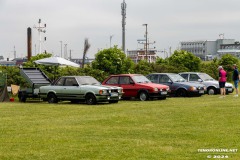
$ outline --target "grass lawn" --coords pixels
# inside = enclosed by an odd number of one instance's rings
[[[118,159],[183,160],[214,159],[225,156],[225,159],[240,160],[240,151],[233,153],[208,153],[199,151],[199,149],[240,149],[240,98],[234,98],[230,95],[223,99],[218,99],[219,95],[213,96],[206,95],[202,97],[190,98],[170,98],[166,100],[160,100],[143,102],[137,101],[121,101],[117,104],[103,104],[91,106],[83,104],[74,104],[68,103],[50,104],[43,102],[30,102],[22,103],[16,102],[0,103],[0,159],[19,160],[24,159],[32,159],[36,160],[53,159],[69,160],[88,159],[111,160]]]

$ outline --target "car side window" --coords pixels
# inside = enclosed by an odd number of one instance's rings
[[[181,74],[181,75],[184,79],[188,81],[188,74]]]
[[[151,75],[147,77],[150,81],[154,83],[158,83],[158,75]]]
[[[167,83],[171,82],[170,78],[166,75],[160,75],[159,82],[162,83]]]
[[[122,76],[124,77],[120,77],[119,84],[132,84],[133,83],[132,79],[128,76]]]
[[[119,77],[112,77],[105,83],[108,84],[118,84]]]
[[[197,80],[201,78],[196,74],[190,74],[189,81],[199,81]]]
[[[66,80],[64,86],[78,86],[78,84],[75,78],[66,78]]]
[[[63,86],[65,81],[65,78],[62,78],[58,80],[55,84],[57,86]]]

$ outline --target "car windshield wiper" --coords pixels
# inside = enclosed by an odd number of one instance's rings
[[[98,85],[100,83],[92,83],[92,85]]]
[[[84,84],[80,84],[83,85],[89,85],[89,83],[82,83]]]

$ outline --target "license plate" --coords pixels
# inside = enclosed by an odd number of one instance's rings
[[[161,92],[161,95],[166,95],[167,93],[168,92],[165,91]]]
[[[111,93],[110,96],[113,97],[117,97],[118,95],[118,93]]]
[[[231,92],[232,92],[232,88],[228,88],[228,91]]]
[[[199,93],[202,94],[204,93],[204,90],[200,90]]]

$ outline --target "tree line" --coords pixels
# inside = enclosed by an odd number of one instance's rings
[[[110,75],[115,74],[126,74],[130,73],[141,74],[146,75],[150,73],[168,73],[191,72],[204,72],[216,79],[218,79],[218,71],[217,69],[219,65],[223,66],[228,73],[228,81],[231,81],[232,73],[232,64],[239,64],[239,59],[236,57],[229,54],[226,54],[221,57],[221,59],[216,59],[216,58],[211,61],[202,61],[197,57],[191,53],[186,51],[181,50],[177,50],[169,57],[165,59],[161,58],[157,58],[156,62],[152,63],[147,62],[146,60],[142,60],[135,64],[132,60],[123,53],[122,50],[115,46],[112,48],[104,49],[99,51],[95,56],[95,60],[90,64],[86,64],[83,68],[51,66],[38,65],[33,62],[39,59],[50,57],[52,56],[52,54],[46,53],[36,55],[32,57],[28,62],[24,63],[22,67],[38,67],[53,81],[55,76],[56,77],[74,75],[86,75],[95,77],[99,81],[101,82]],[[7,74],[7,85],[15,84],[23,87],[27,87],[28,85],[24,78],[20,74],[19,67],[13,66],[1,66],[0,68],[1,72]]]

